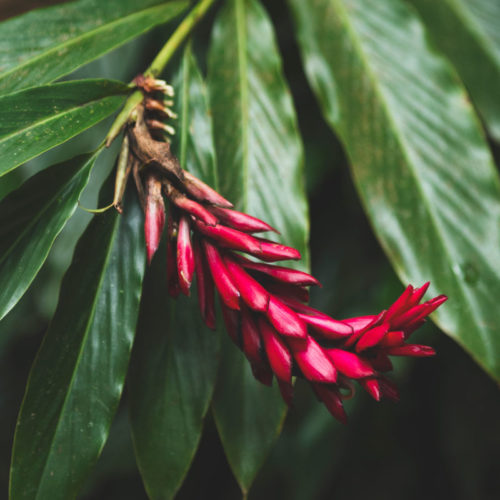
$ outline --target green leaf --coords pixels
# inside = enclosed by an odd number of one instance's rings
[[[4,198],[10,193],[16,189],[23,183],[24,177],[20,171],[16,170],[7,175],[3,176],[0,180],[0,202]]]
[[[137,461],[149,498],[163,500],[172,498],[180,487],[193,459],[201,437],[203,422],[212,397],[219,359],[220,334],[209,330],[204,324],[197,309],[196,290],[193,286],[190,298],[180,297],[176,300],[169,300],[165,276],[165,260],[157,257],[147,279],[142,301],[138,337],[135,344],[129,380],[132,430]],[[199,70],[188,46],[183,56],[181,72],[174,81],[177,96],[176,111],[179,116],[179,125],[173,147],[178,154],[182,165],[205,181],[214,185],[215,171],[211,126],[204,86]]]
[[[28,87],[37,86],[53,81],[132,39],[155,26],[166,22],[176,16],[187,7],[188,1],[140,0],[81,0],[61,5],[34,11],[0,24],[0,94],[5,94]]]
[[[7,196],[0,204],[0,319],[4,317],[23,295],[39,271],[49,252],[55,239],[75,210],[81,193],[87,184],[90,172],[96,158],[96,154],[85,154],[49,168],[32,177],[18,189]]]
[[[500,2],[496,0],[442,0],[437,2],[433,0],[410,0],[422,17],[435,43],[452,61],[466,85],[474,102],[482,115],[491,134],[496,140],[500,142],[500,100],[499,96],[500,82]]]
[[[77,246],[72,263],[63,280],[58,307],[32,367],[16,428],[11,473],[11,499],[62,499],[74,498],[98,457],[107,438],[109,428],[121,395],[136,326],[145,262],[145,247],[142,234],[142,214],[135,193],[130,190],[123,217],[113,210],[94,217]],[[108,201],[113,192],[107,188],[102,199]]]
[[[298,0],[289,0],[294,12],[307,75],[329,123],[338,133],[349,155],[356,185],[374,229],[392,264],[402,281],[418,284],[431,279],[430,295],[445,293],[451,298],[434,316],[438,325],[458,342],[495,378],[500,379],[500,312],[497,302],[500,291],[500,184],[492,159],[473,110],[447,63],[429,49],[421,22],[401,0],[315,0],[306,4]]]
[[[0,177],[25,162],[58,145],[89,128],[115,112],[124,101],[126,94],[131,91],[124,83],[105,80],[83,80],[54,84],[25,90],[0,98]]]
[[[230,466],[244,494],[247,494],[255,478],[280,434],[286,417],[286,406],[282,401],[276,384],[271,388],[265,386],[256,381],[243,354],[238,350],[225,335],[223,342],[222,357],[218,381],[212,407],[217,428]]]
[[[307,265],[308,216],[303,184],[303,152],[290,93],[284,80],[281,61],[270,20],[258,2],[254,0],[229,0],[221,10],[215,23],[209,61],[210,89],[214,126],[214,131],[221,191],[240,209],[268,222],[281,231],[280,242],[298,248],[304,256],[302,267]],[[269,389],[254,380],[247,362],[234,347],[228,347],[225,352],[213,406],[216,423],[231,467],[243,491],[247,491],[278,435],[285,415],[285,409],[276,387]]]
[[[220,335],[208,329],[201,321],[195,298],[178,297],[177,301],[167,300],[168,294],[165,284],[165,266],[163,261],[156,259],[146,280],[137,337],[129,377],[131,422],[136,459],[149,498],[166,500],[174,497],[188,471],[200,441],[204,417],[209,407],[215,383],[219,355]],[[193,286],[192,295],[197,293]]]
[[[218,188],[217,172],[215,162],[215,153],[213,140],[212,119],[209,109],[207,91],[189,42],[184,52],[179,71],[173,81],[176,92],[175,110],[178,116],[177,125],[177,130],[172,142],[173,151],[178,157],[182,167],[188,170],[196,176],[216,189]]]

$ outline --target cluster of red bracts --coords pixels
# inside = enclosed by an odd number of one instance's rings
[[[416,289],[411,286],[386,310],[377,315],[337,320],[305,304],[309,299],[308,286],[320,284],[313,276],[304,272],[268,263],[288,259],[300,259],[300,253],[296,250],[253,235],[263,231],[276,231],[263,221],[232,209],[230,203],[205,184],[188,174],[189,183],[196,185],[183,194],[150,171],[146,181],[146,212],[145,230],[149,262],[158,247],[165,220],[165,211],[162,190],[169,200],[169,213],[167,227],[167,276],[170,296],[176,297],[180,292],[188,295],[196,272],[198,299],[202,317],[209,328],[216,328],[215,290],[219,295],[226,328],[231,338],[247,357],[256,379],[269,386],[275,376],[283,398],[290,406],[293,395],[292,376],[297,376],[309,382],[317,396],[338,420],[347,421],[342,400],[352,396],[354,379],[377,401],[383,398],[398,400],[398,392],[394,384],[381,374],[393,369],[389,356],[411,356],[422,357],[434,355],[434,350],[427,346],[407,343],[410,334],[424,323],[426,317],[448,298],[442,295],[420,304],[429,284]],[[242,252],[266,262],[247,259]]]

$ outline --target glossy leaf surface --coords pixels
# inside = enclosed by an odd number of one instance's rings
[[[122,217],[114,210],[95,216],[78,243],[72,263],[63,280],[58,307],[32,368],[16,429],[11,474],[11,499],[62,499],[74,498],[98,457],[107,438],[110,425],[121,395],[136,326],[145,262],[145,249],[142,227],[143,216],[134,192],[130,191]],[[101,201],[110,199],[111,191],[107,188]]]
[[[176,16],[187,7],[188,1],[140,0],[82,0],[44,9],[36,10],[0,24],[0,95],[29,87],[42,85],[53,81],[67,74],[157,25],[166,22]]]
[[[81,193],[86,185],[95,159],[95,154],[85,154],[54,166],[32,177],[0,203],[0,319],[4,317],[23,295],[41,268],[55,239],[75,210]]]
[[[496,140],[500,141],[500,4],[497,0],[443,0],[438,2],[431,0],[410,0],[422,17],[436,45],[448,56],[455,66],[468,89],[474,102],[485,120],[486,126],[491,134]]]
[[[495,378],[500,379],[500,317],[497,301],[500,288],[500,183],[489,151],[471,105],[447,63],[428,48],[422,24],[416,16],[401,0],[315,0],[306,4],[298,0],[291,0],[307,74],[328,121],[341,138],[349,155],[356,185],[374,229],[402,282],[422,283],[431,280],[430,296],[445,292],[451,300],[434,315],[440,327],[457,341]]]
[[[200,441],[204,419],[212,397],[219,360],[220,334],[205,327],[198,310],[196,287],[192,288],[190,297],[179,296],[175,301],[167,296],[164,248],[160,247],[159,255],[155,259],[148,276],[142,301],[138,336],[134,349],[132,368],[130,377],[131,417],[136,457],[146,490],[151,499],[170,499],[175,495],[188,471]],[[181,165],[211,185],[215,185],[215,170],[210,118],[208,114],[207,98],[200,72],[188,46],[182,59],[181,69],[174,81],[176,92],[176,111],[179,116],[176,131],[173,147],[180,160]]]
[[[123,102],[130,89],[123,83],[105,80],[82,80],[49,85],[21,91],[4,97],[0,97],[0,177],[25,162],[64,142],[94,125],[116,111]]]
[[[308,235],[307,208],[303,190],[302,147],[298,133],[292,101],[283,76],[281,61],[270,20],[259,3],[252,0],[230,0],[221,10],[215,23],[209,59],[210,88],[216,149],[221,192],[241,210],[264,220],[280,231],[279,241],[300,250],[303,256],[302,266],[307,266],[307,254],[306,243]],[[271,389],[262,385],[253,378],[248,363],[234,346],[226,346],[213,407],[217,426],[231,467],[243,491],[247,491],[279,433],[285,414],[285,408],[275,386]]]

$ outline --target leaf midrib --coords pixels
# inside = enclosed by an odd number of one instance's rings
[[[10,254],[19,242],[43,216],[54,202],[54,199],[58,197],[69,185],[75,181],[76,177],[80,175],[89,164],[95,160],[97,153],[94,153],[85,163],[70,179],[62,185],[50,199],[44,204],[42,209],[37,212],[37,216],[30,221],[29,223],[16,239],[6,252],[0,257],[0,267],[4,261]],[[76,202],[74,208],[71,212],[70,218],[76,207]],[[55,237],[59,234],[60,230],[59,230]]]
[[[115,220],[112,227],[112,234],[109,240],[106,251],[106,257],[103,263],[102,271],[98,283],[97,291],[93,300],[91,309],[89,313],[84,335],[80,347],[78,354],[66,393],[61,409],[56,427],[52,436],[50,447],[44,461],[44,466],[38,482],[35,500],[39,499],[40,487],[42,481],[45,475],[48,464],[53,451],[53,445],[55,438],[58,434],[60,426],[62,423],[69,397],[73,387],[74,383],[87,341],[93,322],[95,314],[97,302],[101,295],[101,288],[108,268],[108,264],[113,248],[117,233],[117,227],[120,221],[120,217],[115,214]]]
[[[425,207],[431,223],[434,227],[437,238],[441,245],[445,254],[450,262],[454,262],[447,241],[443,236],[443,231],[440,231],[441,225],[431,209],[432,205],[426,194],[412,161],[410,160],[407,143],[404,137],[397,127],[385,97],[384,91],[379,83],[375,73],[372,69],[364,52],[363,44],[350,20],[349,15],[343,4],[343,0],[329,0],[338,5],[337,11],[342,19],[346,30],[350,33],[353,44],[367,72],[369,79],[372,83],[373,90],[377,94],[385,115],[392,129],[397,141],[400,146],[400,150],[406,161],[407,166],[415,181],[415,184],[421,196],[424,201],[423,206]],[[465,344],[460,336],[452,335],[473,357],[484,362],[488,359],[488,370],[493,374],[494,362],[486,351],[486,359],[479,358],[476,353],[469,349]],[[470,303],[470,293],[461,282],[452,271],[451,275],[458,287],[465,303]],[[475,323],[476,329],[481,336],[481,340],[485,346],[489,344],[489,340],[485,337],[486,333],[476,320]],[[400,275],[406,274],[398,263],[393,261],[393,265],[399,269]],[[439,321],[439,314],[434,313],[434,318],[441,328],[443,328]],[[375,233],[382,246],[387,249],[384,241]],[[447,331],[450,334],[454,333]]]
[[[242,161],[243,183],[243,190],[241,203],[244,211],[246,212],[248,207],[248,184],[249,170],[248,165],[249,161],[248,156],[249,152],[248,135],[248,117],[249,113],[248,104],[248,69],[247,48],[244,0],[235,0],[235,8],[237,39],[238,71],[238,78],[240,97],[240,108],[242,143]]]
[[[145,15],[156,10],[161,10],[168,6],[171,7],[177,5],[181,5],[186,2],[177,1],[170,4],[162,4],[140,10],[121,18],[116,19],[107,24],[99,26],[76,37],[65,43],[56,45],[19,65],[13,67],[5,72],[0,74],[0,83],[16,72],[20,71],[42,59],[52,56],[56,56],[59,51],[63,48],[71,48],[72,45],[78,45],[83,41],[98,36],[100,32],[104,32],[112,29],[121,24],[127,24],[131,18],[142,15]],[[114,48],[114,45],[105,50],[101,55],[105,54]],[[85,62],[77,66],[73,67],[72,71],[85,64]],[[58,76],[63,76],[65,73]]]
[[[190,69],[189,65],[190,47],[190,43],[184,52],[182,62],[182,105],[180,120],[181,120],[180,148],[179,160],[182,168],[187,169],[186,161],[187,153],[187,146],[189,122],[189,83]]]
[[[465,29],[468,30],[479,43],[485,52],[496,67],[500,62],[498,55],[491,49],[491,40],[485,35],[484,31],[475,16],[466,10],[461,1],[451,0],[445,0],[450,10],[454,11],[457,16],[461,21]]]
[[[57,114],[45,117],[13,132],[4,136],[0,136],[0,147],[14,138],[27,133],[30,131],[47,124],[52,121],[62,119],[66,116],[71,114],[77,111],[86,109],[86,108],[106,99],[118,97],[124,97],[125,93],[117,93],[94,98],[82,104],[74,105]]]

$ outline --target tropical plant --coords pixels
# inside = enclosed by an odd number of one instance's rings
[[[500,183],[492,152],[500,138],[500,4],[495,0],[290,0],[276,4],[257,0],[143,0],[80,0],[31,11],[0,23],[0,316],[4,347],[15,330],[30,329],[35,297],[52,296],[64,267],[56,251],[60,241],[75,251],[60,287],[59,300],[32,364],[16,426],[10,472],[10,499],[66,499],[78,496],[106,444],[125,386],[135,458],[147,495],[152,499],[173,498],[183,483],[200,444],[205,416],[210,408],[227,460],[245,497],[279,436],[295,390],[307,384],[334,417],[346,423],[344,403],[354,395],[355,382],[375,400],[398,399],[398,389],[384,374],[393,368],[389,356],[426,357],[436,354],[430,346],[409,343],[428,316],[498,382],[500,370]],[[364,212],[392,267],[407,288],[399,290],[389,271],[377,275],[377,265],[352,266],[352,254],[360,251],[371,234],[361,215],[348,219],[354,193],[332,183],[327,165],[342,173],[348,163]],[[297,42],[305,75],[323,118],[339,142],[320,140],[301,119],[312,98],[299,94],[288,63]],[[308,246],[310,221],[318,236],[310,259]],[[363,260],[368,260],[375,245],[369,242]],[[395,366],[406,372],[411,366],[403,361]],[[356,414],[357,396],[347,403]],[[298,488],[297,499],[312,495]]]

